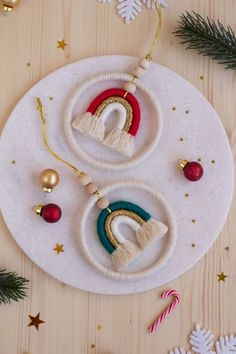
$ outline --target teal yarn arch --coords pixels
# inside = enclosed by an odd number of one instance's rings
[[[103,209],[105,210],[102,210],[98,218],[97,223],[97,231],[100,241],[108,253],[112,254],[116,249],[111,243],[107,237],[105,229],[105,225],[106,219],[110,213],[107,209]],[[125,201],[116,201],[118,202],[111,203],[108,208],[113,212],[114,211],[122,209],[126,210],[131,211],[140,216],[145,222],[149,220],[152,216],[143,209],[137,205],[133,203]]]

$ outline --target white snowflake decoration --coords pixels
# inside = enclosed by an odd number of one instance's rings
[[[142,3],[144,3],[148,9],[154,9],[155,7],[155,2],[156,0],[117,0],[118,4],[117,6],[118,14],[124,19],[125,23],[129,24],[131,20],[133,20],[141,13],[142,9]],[[168,6],[167,0],[157,0],[161,6],[165,8]],[[103,3],[112,3],[113,0],[98,0],[98,2]]]
[[[221,336],[219,340],[214,342],[214,337],[211,331],[204,328],[201,329],[198,323],[190,336],[189,342],[191,345],[191,351],[186,351],[182,348],[177,348],[173,350],[169,351],[169,354],[190,354],[194,353],[203,354],[231,354],[236,353],[236,336],[233,335],[229,336]],[[210,350],[215,348],[215,351]]]

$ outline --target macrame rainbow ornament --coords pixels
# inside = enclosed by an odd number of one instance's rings
[[[126,156],[131,157],[134,155],[135,151],[134,137],[136,136],[139,126],[140,120],[140,109],[138,101],[133,94],[119,88],[113,88],[104,91],[93,100],[87,109],[87,111],[80,116],[74,119],[71,126],[83,134],[101,142]],[[112,112],[117,112],[119,116],[117,125],[105,136],[105,125]]]
[[[117,201],[109,205],[109,209],[104,209],[100,214],[97,221],[97,231],[100,240],[103,246],[111,256],[112,262],[116,270],[122,270],[131,262],[140,255],[143,250],[144,250],[156,241],[162,238],[168,232],[168,227],[163,223],[152,218],[150,214],[137,205],[126,201]],[[123,224],[127,225],[132,228],[136,235],[137,244],[125,238],[121,232],[120,227]]]

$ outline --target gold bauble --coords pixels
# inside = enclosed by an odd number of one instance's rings
[[[43,191],[46,192],[50,193],[53,189],[59,182],[59,176],[57,172],[53,169],[46,169],[42,171],[40,175],[40,183]]]
[[[20,1],[21,0],[2,0],[3,8],[4,11],[7,12],[12,12],[14,8]]]

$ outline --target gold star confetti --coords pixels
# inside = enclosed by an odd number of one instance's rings
[[[60,40],[62,41],[57,41],[57,48],[60,48],[64,50],[67,45],[68,47],[68,44],[66,43],[64,39]]]
[[[64,245],[62,243],[61,245],[57,243],[54,249],[52,250],[56,251],[57,254],[59,254],[63,252],[64,252],[64,247],[63,249]]]
[[[102,325],[98,325],[97,328],[100,332],[102,329]]]
[[[224,274],[224,272],[219,273],[221,274],[217,274],[218,280],[218,281],[222,281],[225,282],[225,280],[228,276]]]
[[[35,317],[30,315],[28,315],[31,321],[28,325],[29,326],[36,326],[34,327],[38,330],[39,329],[39,325],[43,323],[45,323],[45,321],[41,320],[40,317],[40,313],[38,313]]]

